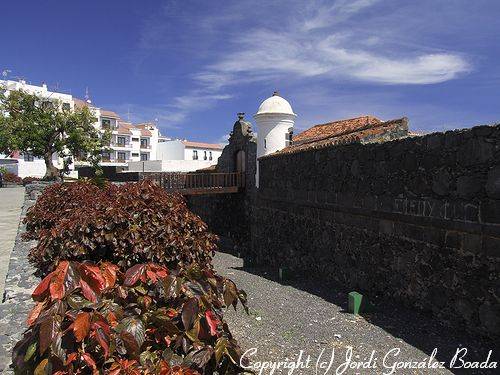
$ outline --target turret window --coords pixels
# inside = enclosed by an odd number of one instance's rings
[[[293,132],[293,128],[289,128],[287,133],[285,133],[285,145],[288,146],[292,143]]]

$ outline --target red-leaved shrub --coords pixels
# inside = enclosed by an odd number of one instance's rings
[[[9,172],[7,172],[3,174],[3,181],[9,183],[17,184],[21,185],[22,183],[22,178],[13,173]]]
[[[157,374],[161,375],[176,374],[232,374],[240,372],[241,351],[222,318],[222,309],[241,302],[246,309],[246,295],[235,287],[233,282],[215,274],[212,270],[200,268],[196,265],[180,270],[174,270],[152,263],[134,265],[123,273],[118,266],[110,263],[73,262],[61,261],[55,270],[45,277],[32,294],[36,304],[28,318],[29,330],[13,350],[13,361],[17,374]]]
[[[108,184],[101,188],[87,182],[78,182],[66,184],[56,184],[46,189],[33,208],[29,211],[25,220],[32,236],[38,238],[38,245],[30,251],[29,259],[40,270],[40,274],[44,275],[53,270],[59,260],[105,260],[113,262],[122,267],[128,267],[137,263],[153,262],[175,268],[195,262],[204,267],[210,267],[213,254],[216,248],[217,237],[209,231],[205,223],[188,209],[185,201],[180,195],[170,194],[149,180],[120,186]]]

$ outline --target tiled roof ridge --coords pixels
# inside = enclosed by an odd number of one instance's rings
[[[308,142],[304,141],[303,143],[293,143],[284,149],[267,155],[261,156],[261,158],[266,158],[294,154],[300,152],[307,151],[329,147],[334,145],[347,144],[357,140],[361,140],[363,137],[363,132],[375,129],[380,129],[386,126],[398,123],[403,123],[408,121],[408,117],[401,117],[401,118],[389,120],[375,124],[377,126],[359,128],[355,131],[345,134],[327,137],[320,139],[315,139]],[[360,132],[361,137],[355,135]],[[310,143],[311,147],[307,147]],[[306,146],[306,148],[300,147],[302,146]]]
[[[321,137],[311,138],[307,138],[302,141],[298,141],[293,143],[295,145],[301,145],[324,140],[332,138],[338,138],[346,136],[350,134],[360,132],[368,129],[372,129],[385,126],[386,125],[403,120],[405,117],[393,120],[383,121],[371,116],[364,116],[360,117],[355,118],[336,121],[320,125],[315,125],[314,127],[327,125],[344,122],[348,121],[355,120],[366,117],[367,119],[371,117],[379,122],[371,123],[369,122],[364,126],[353,129],[349,129],[343,132],[333,135],[328,135]]]

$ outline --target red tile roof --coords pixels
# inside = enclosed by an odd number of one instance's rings
[[[124,122],[122,121],[118,121],[118,128],[117,130],[118,134],[131,135],[129,134],[132,134],[131,128],[132,130],[133,126],[131,123]]]
[[[84,107],[87,107],[89,104],[85,101],[81,99],[73,97],[73,99],[75,107],[80,109]]]
[[[402,137],[408,135],[408,119],[404,118],[386,121],[384,122],[372,116],[365,116],[355,118],[336,121],[324,124],[317,125],[295,136],[291,145],[282,150],[266,156],[299,152],[312,149],[316,149],[335,145],[359,142],[364,142],[383,141]]]
[[[195,148],[209,149],[218,150],[222,150],[223,148],[223,146],[219,144],[215,144],[196,142],[186,141],[182,141],[182,142],[186,147]]]
[[[119,119],[120,117],[119,115],[112,111],[104,109],[100,109],[101,116],[114,118]]]
[[[382,122],[378,118],[371,116],[364,116],[355,118],[340,120],[323,124],[316,125],[304,131],[293,138],[294,143],[308,142],[328,138],[335,137],[351,133],[376,124],[380,124]]]

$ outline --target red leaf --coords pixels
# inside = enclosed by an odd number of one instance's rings
[[[54,273],[55,273],[50,282],[50,292],[52,300],[61,299],[65,296],[65,289],[64,284],[69,264],[69,261],[61,261],[58,266]]]
[[[75,320],[72,325],[73,327],[73,331],[76,341],[79,342],[83,341],[88,334],[90,329],[90,314],[86,312],[83,312],[78,314]]]
[[[133,286],[139,279],[143,273],[145,266],[144,264],[138,264],[133,266],[127,270],[125,275],[124,286]]]
[[[76,354],[78,353],[74,352],[70,354],[69,354],[65,363],[66,366],[76,360],[78,355]]]
[[[103,270],[102,274],[106,282],[106,288],[110,288],[114,286],[117,278],[117,271],[119,270],[118,266],[115,265],[111,263],[104,263],[102,266]]]
[[[109,355],[109,348],[108,337],[105,332],[104,329],[99,326],[95,331],[95,336],[100,346],[103,348],[105,357],[106,359]]]
[[[82,292],[85,298],[90,301],[92,302],[96,302],[97,300],[96,294],[84,280],[80,280],[80,285],[82,289]]]
[[[156,273],[148,269],[147,268],[146,273],[147,275],[150,280],[154,283],[158,282],[157,281],[157,278]]]
[[[45,302],[38,302],[35,306],[31,311],[27,319],[27,325],[30,326],[35,322],[43,309],[45,305]]]
[[[216,336],[217,334],[217,329],[219,322],[220,324],[220,320],[218,320],[216,316],[211,310],[207,310],[205,314],[206,319],[210,327],[210,332],[212,336]]]
[[[88,285],[92,288],[94,292],[99,293],[106,288],[106,280],[101,274],[100,270],[97,266],[89,264],[83,263],[81,266],[82,277],[83,277]]]
[[[33,292],[32,294],[32,298],[36,301],[42,300],[49,287],[50,283],[51,280],[54,275],[54,271],[44,278]]]
[[[182,309],[182,321],[184,325],[186,331],[191,329],[192,326],[195,320],[199,309],[198,300],[194,297],[185,302]]]
[[[91,368],[95,370],[97,369],[96,364],[94,360],[90,354],[88,353],[82,353],[82,358]]]

